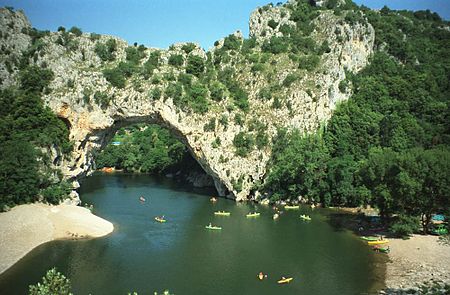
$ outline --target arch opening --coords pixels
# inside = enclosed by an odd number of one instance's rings
[[[93,150],[90,158],[92,162],[91,169],[99,169],[110,167],[128,172],[146,173],[151,175],[171,178],[189,188],[196,189],[200,188],[215,195],[226,196],[228,192],[218,178],[208,173],[208,167],[201,162],[186,143],[182,135],[174,128],[151,117],[141,118],[129,118],[125,121],[121,120],[116,121],[110,128],[98,131],[96,135],[97,149]]]

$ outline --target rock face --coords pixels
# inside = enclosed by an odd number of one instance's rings
[[[60,45],[63,32],[50,33],[38,40],[43,44],[31,60],[33,64],[50,68],[56,75],[42,99],[66,123],[70,130],[70,138],[74,143],[74,151],[70,157],[54,156],[59,158],[55,162],[67,178],[74,181],[90,173],[95,167],[94,154],[105,146],[118,128],[130,124],[142,122],[156,123],[166,127],[186,145],[193,156],[212,178],[220,195],[243,200],[248,198],[255,183],[262,181],[271,155],[271,144],[259,149],[254,149],[245,157],[236,156],[233,138],[240,132],[254,133],[254,124],[262,126],[269,140],[275,136],[278,128],[297,128],[304,132],[313,132],[330,117],[337,103],[348,98],[351,93],[339,91],[339,83],[344,80],[346,71],[355,73],[365,66],[373,50],[374,30],[368,22],[349,25],[331,11],[321,10],[320,15],[313,21],[314,29],[310,36],[319,44],[327,40],[330,50],[323,54],[316,69],[310,71],[299,69],[298,64],[291,61],[287,54],[280,54],[269,57],[270,64],[261,72],[253,72],[251,63],[239,54],[230,55],[228,59],[216,67],[223,69],[229,67],[233,69],[233,77],[248,92],[250,109],[247,114],[232,106],[232,99],[228,96],[220,102],[209,101],[210,107],[206,113],[200,114],[176,106],[167,91],[159,98],[154,98],[151,94],[155,89],[164,90],[170,83],[171,77],[185,72],[185,65],[177,67],[168,64],[169,56],[177,54],[182,55],[186,59],[190,55],[200,56],[206,62],[213,62],[224,43],[222,39],[211,52],[207,53],[197,46],[187,54],[183,49],[183,44],[175,44],[168,50],[145,48],[141,64],[147,59],[151,52],[160,51],[162,65],[155,69],[150,80],[137,73],[128,78],[126,85],[123,89],[112,86],[105,78],[102,72],[105,68],[112,68],[126,58],[125,49],[130,46],[124,41],[110,36],[93,36],[85,33],[80,36],[65,32],[71,39],[71,44]],[[30,25],[23,13],[0,9],[1,48],[0,61],[1,88],[17,83],[17,63],[11,62],[8,70],[7,62],[17,57],[18,53],[32,46],[29,34]],[[250,35],[256,39],[258,44],[271,36],[283,36],[279,27],[283,24],[296,26],[289,18],[289,10],[284,7],[270,7],[266,9],[258,9],[250,16]],[[102,61],[95,51],[96,44],[103,44],[112,38],[118,43],[114,61]],[[260,99],[261,90],[271,85],[277,85],[279,100],[273,97],[268,100]],[[283,83],[288,75],[295,75],[296,79],[290,83]],[[206,129],[204,124],[211,121],[218,123],[211,129]],[[272,18],[278,25],[273,28],[268,23]],[[99,103],[102,97],[109,99],[106,104]],[[253,52],[262,53],[259,44]]]

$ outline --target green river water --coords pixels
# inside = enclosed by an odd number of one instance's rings
[[[111,235],[99,239],[76,241],[55,241],[37,247],[0,277],[0,294],[27,294],[28,284],[36,284],[48,269],[55,266],[71,280],[74,294],[126,294],[131,291],[136,291],[143,295],[167,289],[178,295],[191,294],[237,295],[242,294],[369,294],[381,287],[382,275],[373,266],[380,260],[364,243],[348,231],[336,229],[330,221],[331,210],[312,210],[306,207],[293,211],[285,211],[277,221],[272,220],[273,211],[270,207],[221,199],[214,204],[209,201],[211,193],[187,191],[183,186],[170,179],[159,179],[144,175],[97,174],[85,180],[80,191],[82,201],[93,204],[96,214],[114,223],[115,229]],[[222,231],[209,231],[204,228],[210,222],[223,227]],[[290,284],[278,285],[277,280],[282,276],[295,278]],[[215,210],[226,210],[232,212],[230,217],[213,216]],[[245,214],[255,210],[261,212],[261,217],[252,219],[246,218]],[[168,223],[156,223],[153,217],[165,214]],[[304,222],[299,218],[299,214],[310,214],[312,222]],[[268,278],[262,282],[257,279],[257,274],[261,271],[268,274]],[[147,200],[144,204],[137,199],[143,194]]]

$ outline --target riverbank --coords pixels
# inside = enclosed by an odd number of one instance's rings
[[[8,211],[0,214],[0,275],[29,252],[36,247],[47,242],[58,239],[78,239],[104,236],[112,232],[114,228],[112,223],[93,214],[87,209],[82,207],[71,205],[63,205],[54,206],[36,203],[17,206]]]
[[[417,288],[417,284],[420,284],[426,281],[441,281],[450,284],[450,245],[443,243],[438,236],[422,235],[413,235],[410,239],[406,240],[390,238],[390,253],[388,254],[389,260],[387,264],[386,279],[386,286],[389,294],[389,290],[393,291],[400,289]]]

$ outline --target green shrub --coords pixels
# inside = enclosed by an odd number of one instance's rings
[[[294,73],[291,73],[287,75],[283,82],[283,86],[288,87],[290,87],[292,84],[293,83],[298,80],[298,75]]]
[[[169,57],[168,63],[173,66],[178,67],[182,66],[184,63],[184,59],[182,55],[174,54]]]
[[[288,48],[288,43],[286,38],[284,37],[279,37],[273,36],[268,40],[264,41],[264,42],[261,48],[263,52],[269,52],[273,54],[279,54],[285,52],[287,52]]]
[[[29,66],[24,70],[20,71],[19,75],[21,84],[21,88],[27,91],[39,93],[45,88],[49,86],[50,82],[54,79],[54,74],[52,70],[48,69],[44,69],[37,66]]]
[[[139,64],[140,60],[145,56],[145,53],[141,50],[135,47],[130,46],[125,49],[126,55],[126,60],[130,62],[135,64]]]
[[[103,74],[106,80],[114,86],[114,87],[121,88],[121,89],[125,87],[126,81],[124,75],[120,69],[118,68],[115,68],[111,69],[107,69],[103,70]]]
[[[320,58],[316,55],[307,55],[309,56],[304,56],[299,58],[299,67],[300,69],[304,69],[308,71],[311,71],[315,69],[318,65],[320,61]]]
[[[181,49],[187,54],[188,54],[193,51],[196,47],[196,45],[195,44],[190,42],[191,43],[187,43],[183,45]]]
[[[278,21],[277,23],[276,21],[272,19],[268,21],[268,26],[272,28],[274,31],[275,29],[278,25]]]
[[[223,47],[224,50],[237,50],[240,48],[242,41],[242,40],[237,37],[233,34],[230,34],[230,35],[224,38],[224,42]]]
[[[161,90],[159,88],[155,88],[151,90],[150,89],[149,96],[148,94],[149,99],[153,100],[157,100],[161,98],[161,94],[162,94]]]
[[[90,40],[92,41],[96,41],[100,39],[101,37],[101,35],[96,33],[91,33],[90,36]]]
[[[254,73],[259,72],[263,72],[265,68],[265,65],[260,63],[258,63],[254,64],[251,68],[251,71]]]
[[[217,81],[213,81],[209,86],[211,99],[215,100],[216,101],[220,101],[224,98],[225,90],[225,86],[221,83]]]
[[[190,86],[192,83],[192,75],[184,73],[180,73],[178,77],[178,82],[185,86]]]
[[[70,280],[65,277],[65,276],[57,271],[56,268],[51,268],[42,279],[42,283],[38,283],[37,285],[29,285],[29,295],[72,295],[71,291],[70,293],[71,287]]]
[[[102,61],[111,61],[115,60],[115,54],[114,54],[117,49],[117,43],[115,39],[108,39],[105,44],[101,43],[96,43],[94,50],[98,56],[99,56]]]
[[[243,157],[247,157],[248,153],[252,151],[255,143],[254,140],[253,136],[251,134],[247,134],[244,132],[240,132],[233,138],[233,143],[236,149],[236,155]]]
[[[202,74],[203,74],[205,67],[204,60],[200,56],[194,55],[190,55],[187,60],[186,73],[192,74],[198,77]]]
[[[205,123],[204,128],[203,128],[205,132],[210,132],[215,131],[216,125],[216,119],[214,118],[210,118],[209,122],[207,123]]]
[[[71,33],[72,33],[78,37],[82,35],[82,32],[80,28],[74,26],[68,31]]]
[[[102,108],[104,108],[108,106],[111,100],[111,98],[105,93],[98,91],[96,91],[94,95],[94,99],[95,103],[101,107]]]
[[[403,215],[398,215],[393,221],[390,227],[390,231],[396,235],[402,237],[406,237],[410,235],[419,231],[420,227],[420,223],[419,219],[420,218]]]

